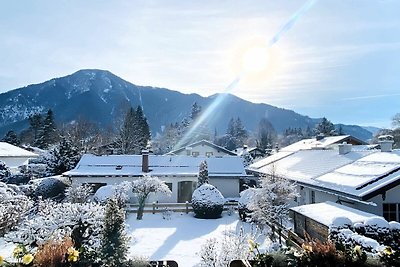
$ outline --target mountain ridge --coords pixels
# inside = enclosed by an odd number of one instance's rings
[[[28,117],[36,112],[44,113],[51,107],[58,123],[68,123],[81,117],[94,122],[103,127],[117,127],[117,122],[122,120],[123,115],[128,107],[141,105],[148,120],[153,136],[161,132],[163,126],[172,123],[181,121],[188,116],[194,101],[206,109],[219,94],[203,97],[195,93],[187,94],[165,88],[146,86],[138,86],[115,75],[108,70],[88,69],[82,69],[69,75],[51,79],[42,83],[29,85],[0,94],[0,137],[4,135],[9,129],[19,131],[28,126]],[[268,118],[279,134],[289,127],[304,128],[308,127],[312,128],[320,119],[299,114],[292,110],[277,107],[264,103],[253,103],[231,94],[226,94],[218,108],[207,122],[211,130],[217,129],[219,134],[224,133],[231,117],[240,117],[247,130],[255,131],[260,120],[264,117]],[[373,136],[370,132],[358,126],[348,126],[354,130],[356,137],[366,140]]]

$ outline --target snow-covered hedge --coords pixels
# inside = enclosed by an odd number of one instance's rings
[[[61,179],[57,177],[46,177],[48,178],[43,178],[32,180],[29,182],[34,186],[34,190],[33,195],[36,197],[41,197],[44,199],[51,198],[60,197],[64,196],[65,189],[66,189],[68,185]]]
[[[194,213],[197,218],[217,218],[221,217],[225,201],[224,197],[219,190],[212,185],[208,184],[203,184],[193,192],[192,199],[192,205]]]
[[[94,203],[87,203],[83,204],[77,203],[58,203],[48,200],[38,202],[38,213],[18,225],[15,230],[5,235],[6,240],[9,241],[26,245],[35,246],[40,245],[51,239],[56,240],[60,240],[67,235],[70,235],[74,227],[79,223],[87,226],[84,235],[90,247],[95,248],[99,246],[99,236],[101,232],[104,215],[104,207]]]
[[[2,236],[18,223],[24,215],[32,206],[32,201],[22,193],[18,186],[13,185],[9,185],[0,182],[0,236]]]

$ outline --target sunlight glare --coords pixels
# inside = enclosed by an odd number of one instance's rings
[[[268,66],[270,58],[269,52],[267,48],[268,47],[256,46],[255,47],[251,47],[244,52],[242,60],[242,66],[244,73],[254,74],[255,73],[263,72]]]

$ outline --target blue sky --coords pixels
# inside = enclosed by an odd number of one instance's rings
[[[205,96],[224,91],[226,87],[237,75],[243,52],[255,43],[268,42],[290,18],[307,1],[172,1],[168,0],[138,1],[10,1],[2,0],[0,6],[0,92],[70,74],[82,68],[106,69],[135,84],[163,87],[187,93],[196,93]],[[271,56],[268,63],[269,72],[242,80],[231,92],[236,95],[252,102],[262,102],[289,109],[313,117],[325,116],[334,122],[389,127],[391,117],[400,110],[400,0],[366,0],[360,1],[320,0],[286,32],[270,50]]]

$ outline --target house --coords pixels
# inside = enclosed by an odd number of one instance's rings
[[[240,180],[247,177],[241,158],[237,156],[215,157],[198,157],[175,155],[150,155],[146,153],[142,155],[117,155],[97,156],[89,154],[85,154],[74,169],[63,174],[70,178],[72,183],[83,184],[91,184],[98,188],[103,185],[120,183],[124,181],[129,181],[145,175],[157,176],[167,184],[172,192],[172,196],[155,196],[149,201],[170,202],[181,202],[190,201],[193,192],[196,188],[198,177],[200,163],[205,160],[207,161],[210,185],[211,184],[218,188],[226,198],[239,198]]]
[[[12,172],[16,172],[18,169],[18,167],[27,164],[29,159],[38,157],[38,155],[29,151],[5,142],[0,142],[0,160],[4,162],[10,169]]]
[[[266,154],[266,152],[260,148],[258,147],[254,147],[248,148],[246,145],[240,148],[236,148],[234,151],[238,156],[242,156],[243,152],[246,151],[251,155],[253,159],[260,158],[264,157]]]
[[[314,149],[295,151],[281,151],[271,156],[257,162],[248,167],[248,172],[257,175],[278,175],[296,182],[299,196],[292,204],[293,206],[325,202],[329,201],[342,204],[356,209],[384,217],[388,220],[400,221],[400,150],[392,150],[392,141],[380,141],[381,150],[368,150],[354,151],[352,144],[338,144],[338,150],[331,149],[327,150]]]
[[[314,149],[329,149],[334,147],[340,144],[345,143],[355,145],[367,145],[367,143],[361,140],[349,135],[329,136],[318,135],[315,138],[305,139],[302,140],[280,149],[280,151],[294,151]]]
[[[184,147],[168,152],[167,155],[181,155],[197,157],[200,156],[204,157],[221,156],[236,156],[236,153],[233,152],[223,147],[217,145],[213,143],[206,140],[202,140],[191,144],[187,145]]]
[[[327,241],[329,233],[329,228],[333,221],[337,217],[346,217],[353,223],[351,224],[364,222],[368,219],[377,216],[374,214],[368,213],[333,202],[328,201],[320,203],[310,204],[290,208],[290,215],[293,220],[294,232],[301,237],[305,239],[304,233],[309,234],[311,238],[316,238],[322,241]]]

